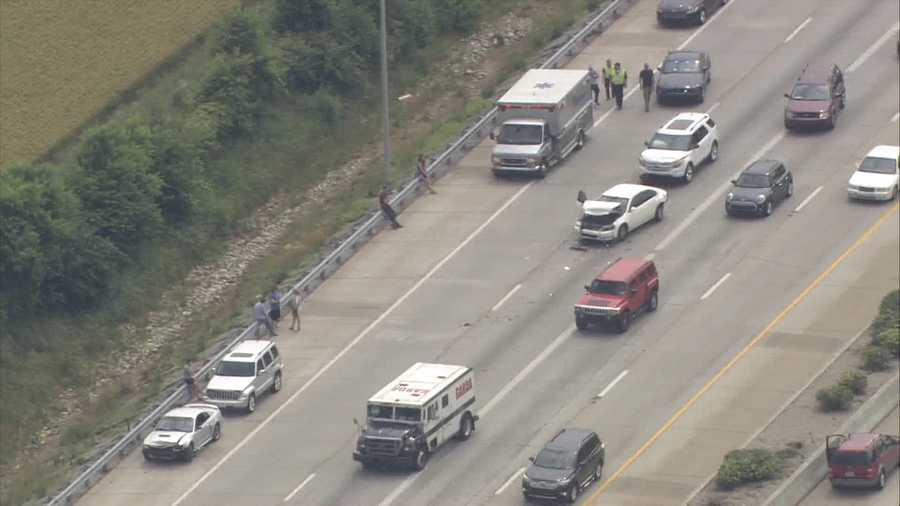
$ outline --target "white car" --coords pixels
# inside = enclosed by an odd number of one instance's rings
[[[872,149],[858,167],[849,180],[848,185],[848,194],[850,198],[870,200],[893,200],[897,195],[900,188],[900,146],[879,145]]]
[[[646,148],[639,157],[640,175],[642,182],[653,176],[682,179],[686,183],[691,181],[697,168],[705,162],[715,162],[719,157],[718,134],[717,125],[707,113],[680,113],[661,127],[649,141],[645,143]]]
[[[221,435],[222,417],[221,411],[214,405],[199,403],[192,403],[170,410],[159,420],[155,428],[145,439],[143,443],[143,455],[146,460],[161,459],[173,460],[178,459],[190,462],[198,451],[209,444],[220,439]]]
[[[583,215],[574,223],[581,239],[603,241],[624,240],[630,232],[651,221],[662,221],[664,212],[664,205],[667,200],[667,192],[661,189],[637,184],[619,184],[606,191],[597,199],[586,200],[582,191],[579,195]]]

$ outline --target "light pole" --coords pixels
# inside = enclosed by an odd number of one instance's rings
[[[390,124],[388,94],[387,59],[386,28],[386,0],[380,0],[381,58],[381,72],[383,103],[384,167],[384,181],[386,185],[390,184],[390,170],[391,162],[390,139]]]

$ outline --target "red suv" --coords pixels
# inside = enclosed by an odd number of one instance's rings
[[[819,127],[834,128],[837,115],[845,108],[846,92],[842,71],[836,65],[828,66],[814,66],[810,65],[805,68],[797,79],[790,94],[784,94],[788,100],[785,106],[784,115],[784,124],[787,129],[806,127]]]
[[[586,293],[582,296],[574,307],[576,327],[580,330],[586,330],[593,323],[614,322],[621,333],[628,329],[633,318],[641,311],[655,311],[658,304],[659,279],[654,262],[641,258],[620,258],[614,262],[589,285],[585,286]]]
[[[826,457],[829,468],[829,478],[833,487],[873,487],[881,489],[885,486],[886,476],[894,468],[900,465],[900,437],[873,433],[857,433],[846,435],[831,435],[826,438]]]

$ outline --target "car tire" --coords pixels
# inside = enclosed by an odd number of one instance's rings
[[[425,468],[429,459],[429,453],[427,450],[423,450],[419,449],[416,453],[413,459],[413,466],[416,471],[420,471]]]
[[[566,494],[566,498],[567,502],[571,503],[575,503],[579,495],[578,483],[573,483]]]
[[[471,415],[465,414],[462,418],[460,422],[460,428],[455,438],[462,441],[469,439],[471,435],[474,430],[474,421]]]
[[[794,185],[793,181],[789,181],[788,186],[786,192],[786,197],[784,198],[789,198],[793,195],[794,189]]]
[[[884,489],[886,480],[886,478],[884,470],[883,469],[879,471],[878,483],[877,481],[876,485],[876,489],[880,490]]]
[[[256,408],[256,400],[255,393],[251,393],[249,397],[248,398],[246,409],[247,413],[251,413],[255,412]]]
[[[708,159],[709,163],[713,163],[716,162],[719,156],[719,147],[717,141],[713,141]]]
[[[192,461],[194,457],[195,449],[193,442],[191,442],[185,452],[183,456],[183,460],[188,463]]]
[[[629,232],[628,225],[626,224],[622,224],[619,228],[617,232],[617,240],[620,242],[624,242],[627,237]]]
[[[152,461],[152,457],[148,454],[149,453],[143,452],[143,456],[145,461],[147,462],[151,462]]]
[[[698,99],[698,103],[702,104],[705,100],[705,86],[701,86],[700,91],[699,97]]]
[[[896,199],[900,190],[897,185],[895,185],[892,190],[889,200],[893,200]],[[900,466],[900,463],[898,463],[898,466]]]
[[[596,467],[593,475],[593,479],[595,482],[599,482],[601,480],[603,467],[603,460],[599,461],[597,467]]]
[[[693,167],[692,163],[688,163],[687,168],[686,166],[685,172],[682,178],[684,183],[689,183],[692,181],[694,173]]]
[[[585,331],[589,328],[589,324],[587,319],[583,317],[578,316],[577,315],[575,319],[576,327],[579,331]]]
[[[618,331],[621,333],[625,333],[630,327],[632,316],[630,312],[626,310],[616,321]]]
[[[647,304],[647,308],[648,312],[655,312],[658,307],[658,293],[655,289],[651,294]]]
[[[279,392],[282,388],[282,376],[281,371],[275,374],[271,388],[271,393],[275,393]]]
[[[767,201],[764,208],[763,209],[763,215],[767,217],[771,215],[773,210],[773,205],[770,199],[769,201]]]
[[[214,427],[212,438],[212,442],[219,441],[221,438],[221,426],[218,422]]]
[[[703,25],[706,23],[707,19],[707,14],[705,9],[701,9],[698,15],[698,23],[699,25]]]
[[[546,177],[547,173],[547,166],[546,161],[543,161],[538,167],[536,173],[536,177],[539,179],[543,179]]]
[[[579,131],[577,139],[575,148],[576,150],[580,150],[584,147],[586,138],[585,132],[582,130],[583,131]]]
[[[657,206],[654,216],[654,221],[659,222],[661,222],[664,218],[664,204],[661,204]]]
[[[827,129],[832,131],[835,127],[836,122],[834,112],[833,114],[833,110],[832,113],[829,118],[829,121],[827,125]]]

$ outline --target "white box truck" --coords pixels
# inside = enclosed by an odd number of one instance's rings
[[[367,404],[366,421],[360,428],[360,432],[352,458],[367,467],[376,463],[408,465],[418,470],[424,469],[431,453],[452,438],[463,440],[468,439],[474,430],[478,416],[471,411],[475,401],[474,371],[466,366],[426,363],[416,363],[406,371],[370,398]]]
[[[584,145],[587,131],[593,126],[593,109],[588,70],[531,69],[497,101],[499,129],[491,135],[496,142],[491,158],[492,170],[495,175],[506,173],[530,173],[542,178],[549,169],[564,159],[568,154]]]

